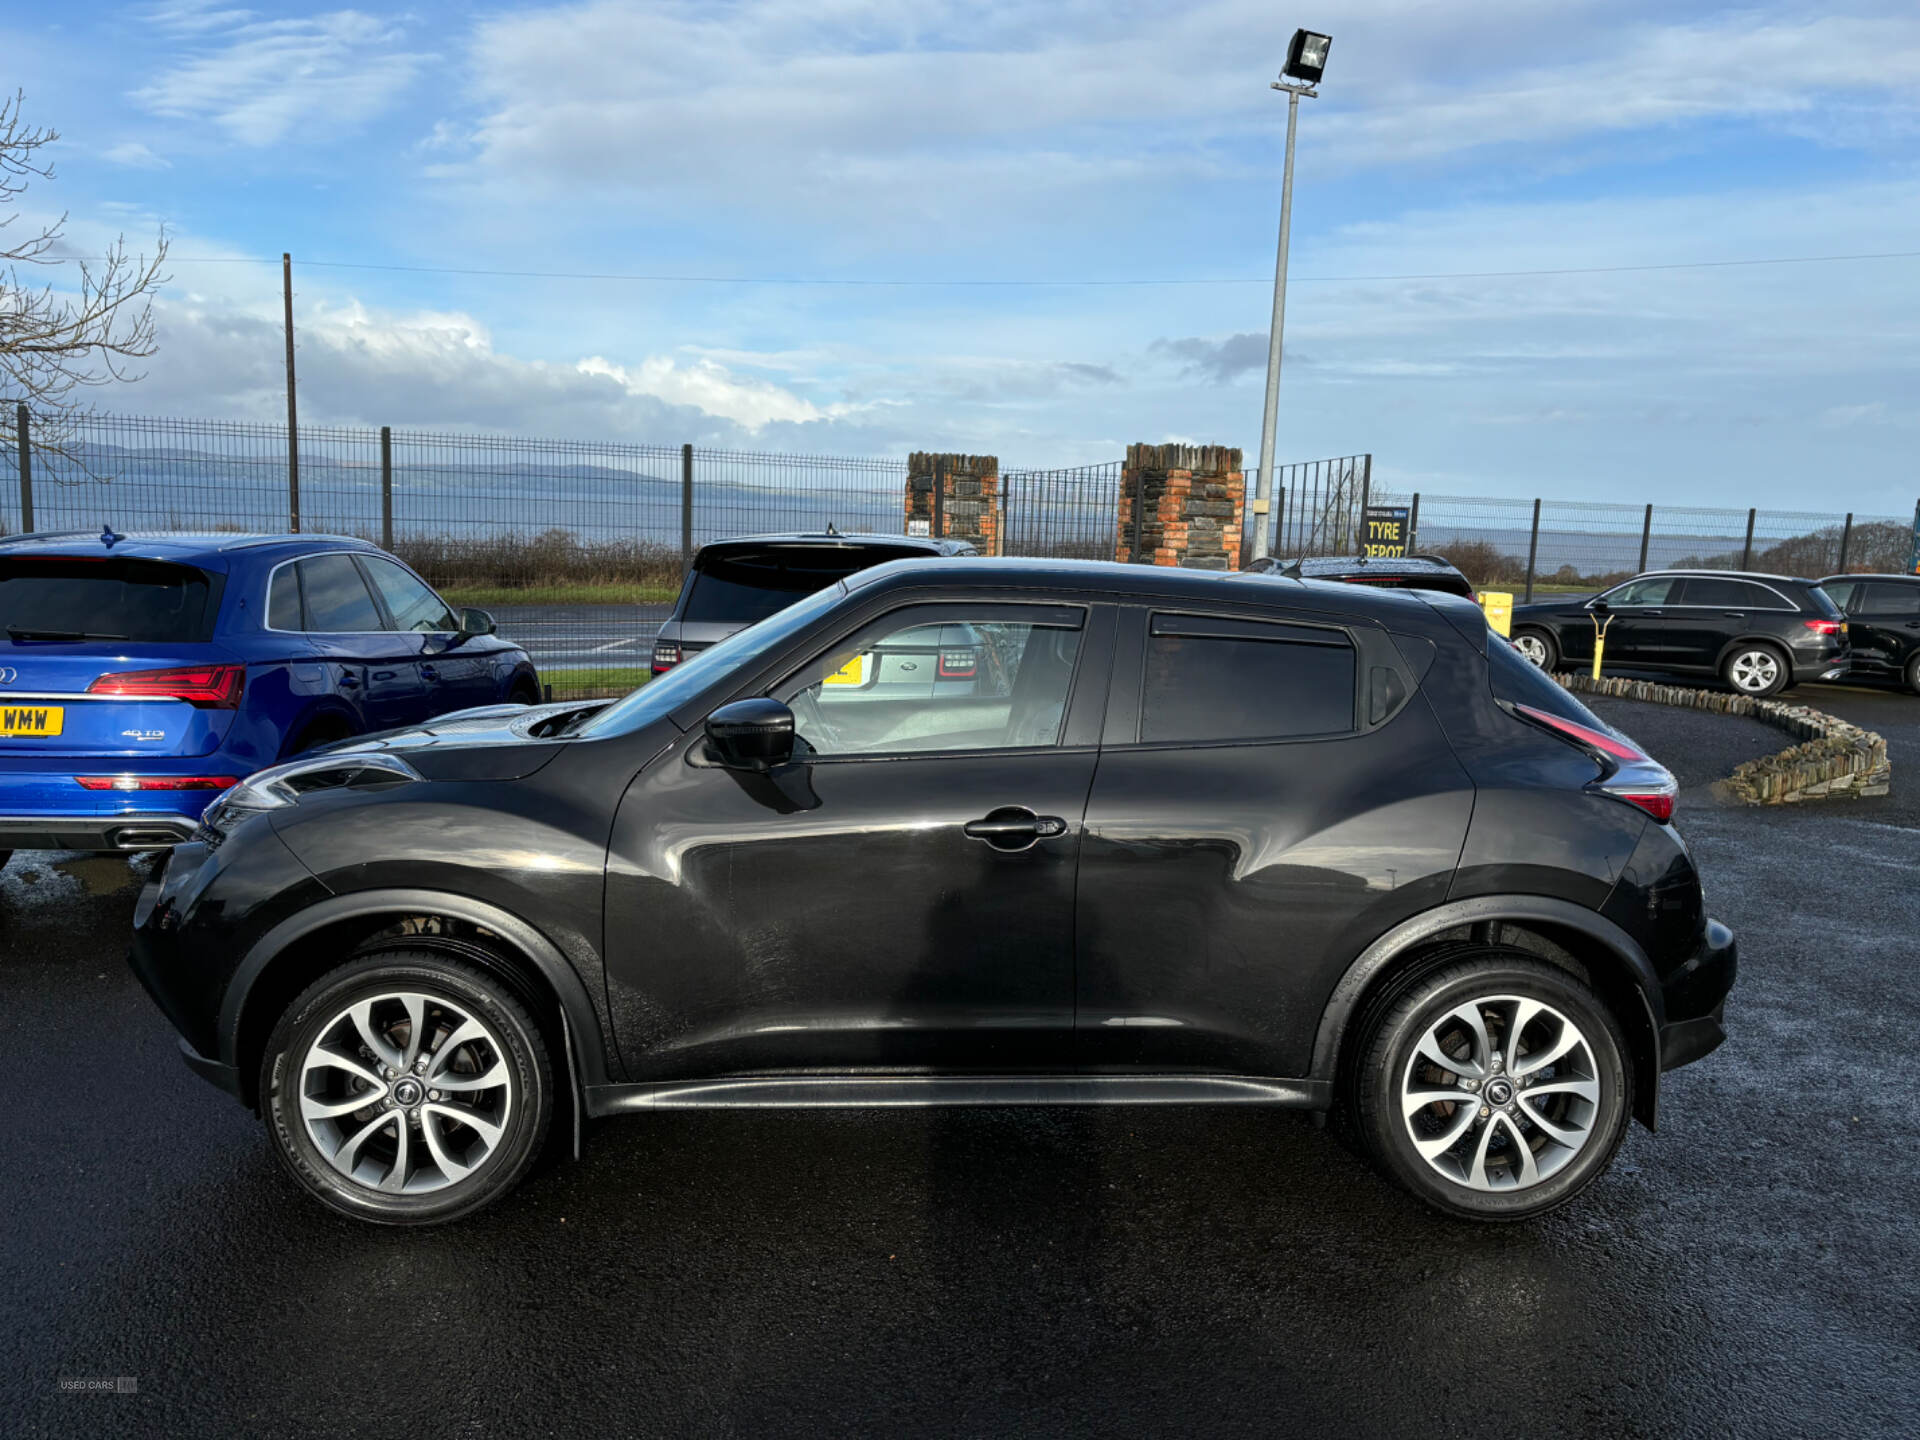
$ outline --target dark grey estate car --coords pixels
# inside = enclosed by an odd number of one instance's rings
[[[1819,583],[1847,617],[1852,650],[1847,679],[1893,679],[1920,694],[1920,575],[1872,574],[1830,576]]]
[[[1585,663],[1592,659],[1597,621],[1606,625],[1604,663],[1632,669],[1648,669],[1692,676],[1717,676],[1733,690],[1755,697],[1771,696],[1793,684],[1844,675],[1849,657],[1848,624],[1818,581],[1780,575],[1702,570],[1671,570],[1646,573],[1593,597],[1566,597],[1514,608],[1510,633],[1514,647],[1531,662],[1551,672],[1564,662]]]
[[[693,655],[797,601],[866,568],[892,560],[977,555],[976,547],[962,540],[860,533],[843,535],[830,528],[825,532],[742,536],[709,543],[698,550],[670,615],[656,634],[650,670],[658,676]]]

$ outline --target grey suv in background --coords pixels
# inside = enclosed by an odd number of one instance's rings
[[[871,566],[901,559],[977,555],[976,547],[963,540],[865,534],[842,535],[830,528],[827,532],[745,536],[709,543],[697,551],[672,611],[656,635],[650,669],[660,675],[692,655],[818,591]]]

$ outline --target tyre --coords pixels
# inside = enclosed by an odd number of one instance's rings
[[[0,850],[0,870],[4,870],[6,866],[10,861],[13,851],[9,850]]]
[[[1904,674],[1905,683],[1910,692],[1920,695],[1920,652],[1916,652],[1908,661],[1905,667]]]
[[[527,682],[523,682],[516,685],[508,698],[508,703],[517,703],[531,706],[541,703],[541,696],[538,686]]]
[[[1515,631],[1511,639],[1514,648],[1534,666],[1550,673],[1557,669],[1561,659],[1558,645],[1551,632],[1535,627],[1524,627]]]
[[[299,734],[298,738],[285,749],[284,758],[292,759],[321,746],[350,738],[353,732],[345,722],[336,718],[315,721]]]
[[[1790,666],[1785,655],[1773,646],[1757,642],[1738,646],[1727,655],[1721,666],[1721,679],[1738,693],[1757,698],[1774,695],[1783,689],[1791,677]]]
[[[270,1036],[259,1082],[263,1112],[279,1156],[298,1183],[331,1208],[359,1219],[400,1226],[441,1223],[471,1214],[511,1190],[538,1156],[553,1109],[553,1080],[547,1045],[525,1007],[492,976],[473,965],[427,950],[389,950],[360,957],[325,975],[289,1005]]]
[[[1573,1199],[1606,1169],[1622,1140],[1631,1112],[1631,1077],[1620,1027],[1602,1002],[1572,974],[1517,951],[1483,948],[1457,954],[1412,979],[1372,1014],[1360,1039],[1359,1060],[1349,1083],[1353,1125],[1376,1169],[1435,1208],[1454,1216],[1491,1221],[1516,1221],[1543,1214]]]

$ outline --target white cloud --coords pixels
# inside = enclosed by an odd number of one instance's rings
[[[303,18],[265,19],[245,10],[217,10],[197,5],[158,6],[149,19],[184,47],[157,79],[133,92],[133,101],[165,118],[210,121],[236,143],[263,148],[291,138],[345,131],[382,112],[412,81],[427,57],[402,49],[403,25],[347,9]]]
[[[138,169],[160,169],[171,168],[171,162],[154,152],[145,143],[130,141],[117,144],[102,152],[102,157],[113,164]]]

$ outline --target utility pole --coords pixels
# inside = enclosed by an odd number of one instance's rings
[[[283,252],[283,286],[288,434],[289,529],[295,533],[300,532],[299,474],[294,332],[290,253]]]
[[[1253,558],[1263,558],[1269,554],[1270,510],[1277,430],[1277,410],[1280,384],[1290,233],[1291,200],[1299,99],[1303,97],[1314,98],[1318,95],[1312,84],[1290,84],[1274,81],[1271,88],[1288,93],[1288,115],[1282,195],[1270,335],[1259,471],[1256,488]]]

